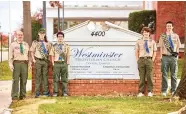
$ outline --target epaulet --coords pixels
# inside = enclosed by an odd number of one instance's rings
[[[69,47],[69,44],[65,43],[65,46],[68,47]]]
[[[160,38],[164,38],[167,37],[166,33],[162,33],[160,36]]]
[[[10,43],[11,45],[15,43],[15,41],[14,41]]]
[[[173,33],[174,35],[179,36],[177,33]]]
[[[55,46],[58,44],[56,43],[54,44],[52,45]]]
[[[22,42],[27,45],[28,43],[24,41]]]
[[[35,40],[34,39],[33,43],[37,43],[39,41]]]
[[[163,34],[159,34],[161,35],[159,36],[166,35],[166,33],[161,33]]]
[[[48,44],[52,46],[52,42],[48,42]]]
[[[138,38],[138,41],[142,39],[143,38]]]

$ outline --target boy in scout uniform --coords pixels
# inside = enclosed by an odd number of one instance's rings
[[[19,84],[19,79],[20,81],[20,93],[19,97],[20,99],[24,99],[26,96],[26,86],[28,75],[28,55],[29,47],[28,43],[24,42],[23,39],[23,32],[21,31],[17,31],[16,33],[16,37],[17,37],[16,41],[11,43],[10,45],[9,54],[9,66],[11,70],[13,73],[12,91],[11,92],[12,102],[14,102],[18,100]]]
[[[150,38],[150,32],[151,32],[150,28],[146,27],[144,27],[141,32],[143,36],[142,39],[140,39],[136,42],[135,49],[136,58],[138,65],[139,74],[140,78],[139,87],[139,92],[138,97],[144,96],[145,82],[145,81],[147,77],[148,89],[148,96],[151,97],[153,96],[152,92],[153,88],[152,69],[153,71],[153,61],[155,60],[156,54],[157,49],[155,41]]]
[[[40,90],[41,80],[42,82],[44,87],[43,88],[43,95],[45,96],[49,96],[48,83],[48,61],[49,63],[48,58],[49,52],[51,48],[51,43],[48,42],[46,36],[44,27],[43,29],[42,27],[39,31],[38,35],[39,37],[38,39],[33,41],[32,44],[31,48],[30,48],[32,60],[33,60],[33,63],[35,63],[35,86],[36,84],[35,89],[35,96],[36,98],[40,96]]]
[[[62,32],[58,32],[57,35],[57,43],[53,45],[52,49],[51,50],[50,55],[52,56],[53,72],[54,91],[54,92],[53,96],[57,96],[58,94],[58,90],[60,82],[61,79],[62,81],[62,95],[64,96],[68,96],[67,91],[68,75],[68,71],[69,57],[70,53],[69,55],[69,46],[63,41],[64,37],[64,33]]]
[[[159,41],[160,49],[161,64],[162,80],[162,95],[165,96],[167,95],[168,83],[168,75],[169,69],[170,67],[171,79],[171,94],[173,95],[176,90],[177,82],[177,76],[178,66],[177,64],[179,49],[181,45],[179,37],[176,33],[173,32],[173,22],[169,21],[166,24],[166,33],[161,34],[160,37]]]

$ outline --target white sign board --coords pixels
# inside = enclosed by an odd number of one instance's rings
[[[71,52],[69,70],[69,79],[139,79],[137,68],[137,64],[135,56],[134,47],[135,46],[71,46]]]

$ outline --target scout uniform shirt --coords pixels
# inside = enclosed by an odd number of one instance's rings
[[[176,33],[172,33],[171,36],[171,37],[174,47],[173,51],[175,52],[179,52],[179,48],[176,48],[181,46],[181,45],[179,37]],[[162,47],[162,54],[168,55],[172,55],[171,54],[168,50],[167,52],[167,48],[166,48],[163,40],[161,36],[159,40],[159,45],[161,49]],[[167,38],[168,38],[168,37],[167,36]]]
[[[23,41],[22,43],[22,47],[20,46],[20,42],[19,44],[16,40],[15,42],[12,42],[10,46],[9,53],[9,65],[12,66],[13,65],[13,61],[16,60],[28,60],[28,55],[29,47],[28,43],[27,43]],[[21,54],[21,48],[23,48],[23,52]]]
[[[30,49],[30,51],[32,51],[33,52],[35,57],[37,58],[44,59],[44,58],[41,53],[42,51],[42,42],[34,40]],[[51,48],[51,43],[47,42],[43,42],[46,50],[47,50],[47,56]]]
[[[148,41],[147,40],[149,51],[149,53],[146,52],[145,48],[144,44],[145,46],[145,39],[141,38],[143,39],[140,39],[136,42],[135,49],[138,50],[139,53],[139,57],[147,57],[145,56],[150,57],[154,56],[153,55],[153,52],[156,51],[157,51],[157,47],[155,41],[151,39],[147,39]]]
[[[68,44],[64,43],[59,44],[61,43],[58,43],[54,44],[50,52],[50,55],[54,56],[54,61],[63,61],[67,62],[68,65],[69,63],[69,48]],[[62,49],[60,49],[60,45],[62,45]],[[62,57],[61,59],[59,58]]]

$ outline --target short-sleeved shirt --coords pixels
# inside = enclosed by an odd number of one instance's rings
[[[42,42],[41,42],[34,40],[32,43],[30,50],[32,52],[33,52],[35,57],[43,59],[41,58],[43,58],[41,52],[41,48]],[[50,50],[52,46],[53,45],[49,42],[43,42],[46,49],[49,55]]]
[[[147,41],[148,45],[148,47],[150,52],[148,54],[145,49],[145,48],[144,44],[145,46],[145,41],[142,37],[142,39],[140,39],[136,42],[135,49],[135,50],[139,52],[139,57],[144,57],[148,56],[152,57],[154,52],[157,51],[157,47],[155,41],[151,39],[148,39],[148,43]]]
[[[52,46],[51,50],[49,55],[54,56],[54,61],[65,61],[65,59],[67,59],[67,62],[69,60],[69,56],[70,52],[69,53],[69,48],[68,44],[67,44],[63,42],[64,43],[59,44],[61,43],[57,43]],[[63,60],[59,60],[59,57],[61,53],[64,53],[66,58],[63,58],[61,59]],[[60,45],[62,45],[62,50],[60,49]]]
[[[175,52],[179,52],[179,49],[181,45],[179,37],[176,33],[172,33],[171,36],[171,37],[174,47],[173,51]],[[171,54],[168,50],[167,52],[167,48],[166,48],[163,40],[161,36],[160,35],[159,44],[160,48],[162,48],[162,54],[171,55]],[[164,32],[164,34],[165,34],[165,33]],[[168,39],[168,36],[167,37]]]
[[[23,54],[21,53],[20,46],[20,42],[19,44],[16,40],[14,43],[13,41],[10,45],[9,52],[9,65],[13,65],[13,61],[16,60],[28,60],[29,59],[28,55],[29,57],[28,53],[29,51],[29,47],[28,43],[24,42],[25,41],[22,42],[23,50]]]

